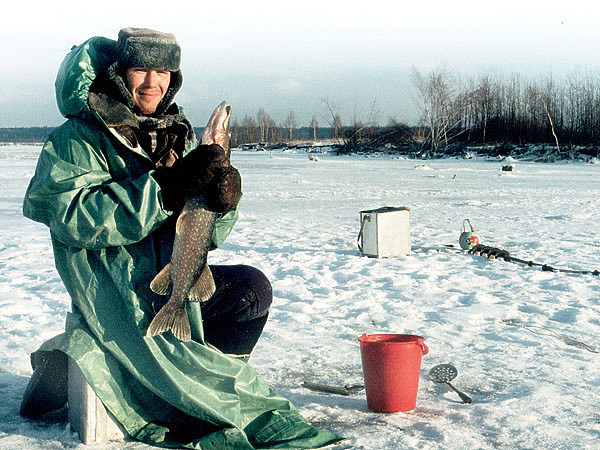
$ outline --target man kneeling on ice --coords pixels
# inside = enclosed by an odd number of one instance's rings
[[[77,365],[96,394],[130,436],[153,445],[195,448],[256,448],[282,446],[315,448],[340,440],[338,436],[309,426],[289,401],[277,395],[246,362],[264,327],[272,298],[271,284],[258,269],[243,265],[206,267],[205,250],[221,245],[236,221],[241,189],[240,174],[229,164],[228,149],[221,146],[229,139],[204,139],[196,146],[192,125],[173,100],[181,85],[180,48],[173,35],[147,29],[127,28],[120,30],[117,41],[96,36],[71,49],[60,67],[55,85],[59,110],[68,119],[46,140],[24,200],[24,215],[49,226],[56,266],[72,301],[72,312],[68,314],[64,333],[44,343],[31,357],[34,373],[22,399],[21,415],[35,417],[64,406],[67,398],[67,358]],[[180,296],[167,302],[167,283],[150,283],[155,278],[173,282],[173,292],[190,260],[199,260]],[[206,245],[191,250],[187,242],[181,242],[181,228],[189,229],[190,211],[196,208],[202,218],[191,222]],[[220,106],[206,128],[213,132],[227,131],[230,109]],[[190,291],[200,272],[209,282],[196,302]],[[148,327],[164,305],[163,319]],[[196,259],[196,249],[205,253]],[[172,318],[181,314],[181,322]]]

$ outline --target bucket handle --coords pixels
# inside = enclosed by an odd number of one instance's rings
[[[469,226],[471,230],[471,232],[475,232],[475,231],[470,221],[470,219],[466,218],[468,219],[464,219],[462,226],[462,231],[463,233],[467,231],[466,223],[468,223]]]

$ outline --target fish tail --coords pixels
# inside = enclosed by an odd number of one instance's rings
[[[157,294],[162,295],[167,295],[168,289],[170,285],[172,280],[171,275],[171,270],[172,264],[170,261],[155,277],[150,284],[150,289]]]
[[[173,321],[171,331],[175,337],[181,341],[188,342],[191,340],[191,331],[190,324],[187,312],[185,309],[180,313],[176,314],[173,318]]]
[[[197,280],[188,293],[188,300],[197,302],[203,302],[207,301],[215,292],[216,288],[213,276],[208,264],[205,264],[203,269],[200,275]]]
[[[156,315],[150,324],[147,331],[146,336],[149,337],[155,336],[170,330],[177,339],[187,342],[191,340],[191,332],[190,325],[186,309],[184,308],[173,311],[169,308],[163,307]]]

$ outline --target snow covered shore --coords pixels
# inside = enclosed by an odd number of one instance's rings
[[[272,279],[275,297],[270,320],[250,362],[276,390],[291,399],[310,422],[348,436],[347,448],[360,449],[590,449],[597,448],[600,437],[600,277],[549,272],[500,260],[492,261],[444,246],[457,243],[463,218],[470,218],[484,243],[505,249],[520,258],[569,269],[600,269],[600,211],[598,207],[600,166],[581,163],[542,164],[517,161],[513,172],[501,172],[501,162],[457,159],[418,161],[402,159],[319,155],[319,161],[310,161],[304,153],[233,152],[232,159],[243,175],[244,191],[240,220],[224,247],[209,254],[209,263],[243,263],[257,266]],[[47,228],[21,217],[21,201],[34,168],[40,146],[4,146],[0,148],[0,215],[2,222],[0,244],[0,449],[45,449],[84,448],[63,420],[41,423],[23,419],[17,414],[21,396],[31,372],[28,353],[62,330],[70,302],[54,268]],[[417,408],[409,413],[379,414],[367,410],[364,392],[346,397],[309,391],[301,387],[303,380],[339,385],[363,382],[357,337],[364,333],[404,333],[424,336],[431,352],[423,358]],[[412,253],[404,258],[380,259],[361,257],[356,246],[360,211],[382,206],[411,206]],[[463,405],[453,391],[431,382],[426,374],[435,364],[452,362],[460,373],[453,384],[473,397],[472,405]],[[103,448],[150,448],[133,442]]]

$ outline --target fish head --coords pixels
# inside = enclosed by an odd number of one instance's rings
[[[224,100],[214,110],[201,136],[200,143],[205,145],[208,144],[218,144],[225,150],[228,158],[230,154],[229,144],[230,138],[230,129],[231,107]]]

